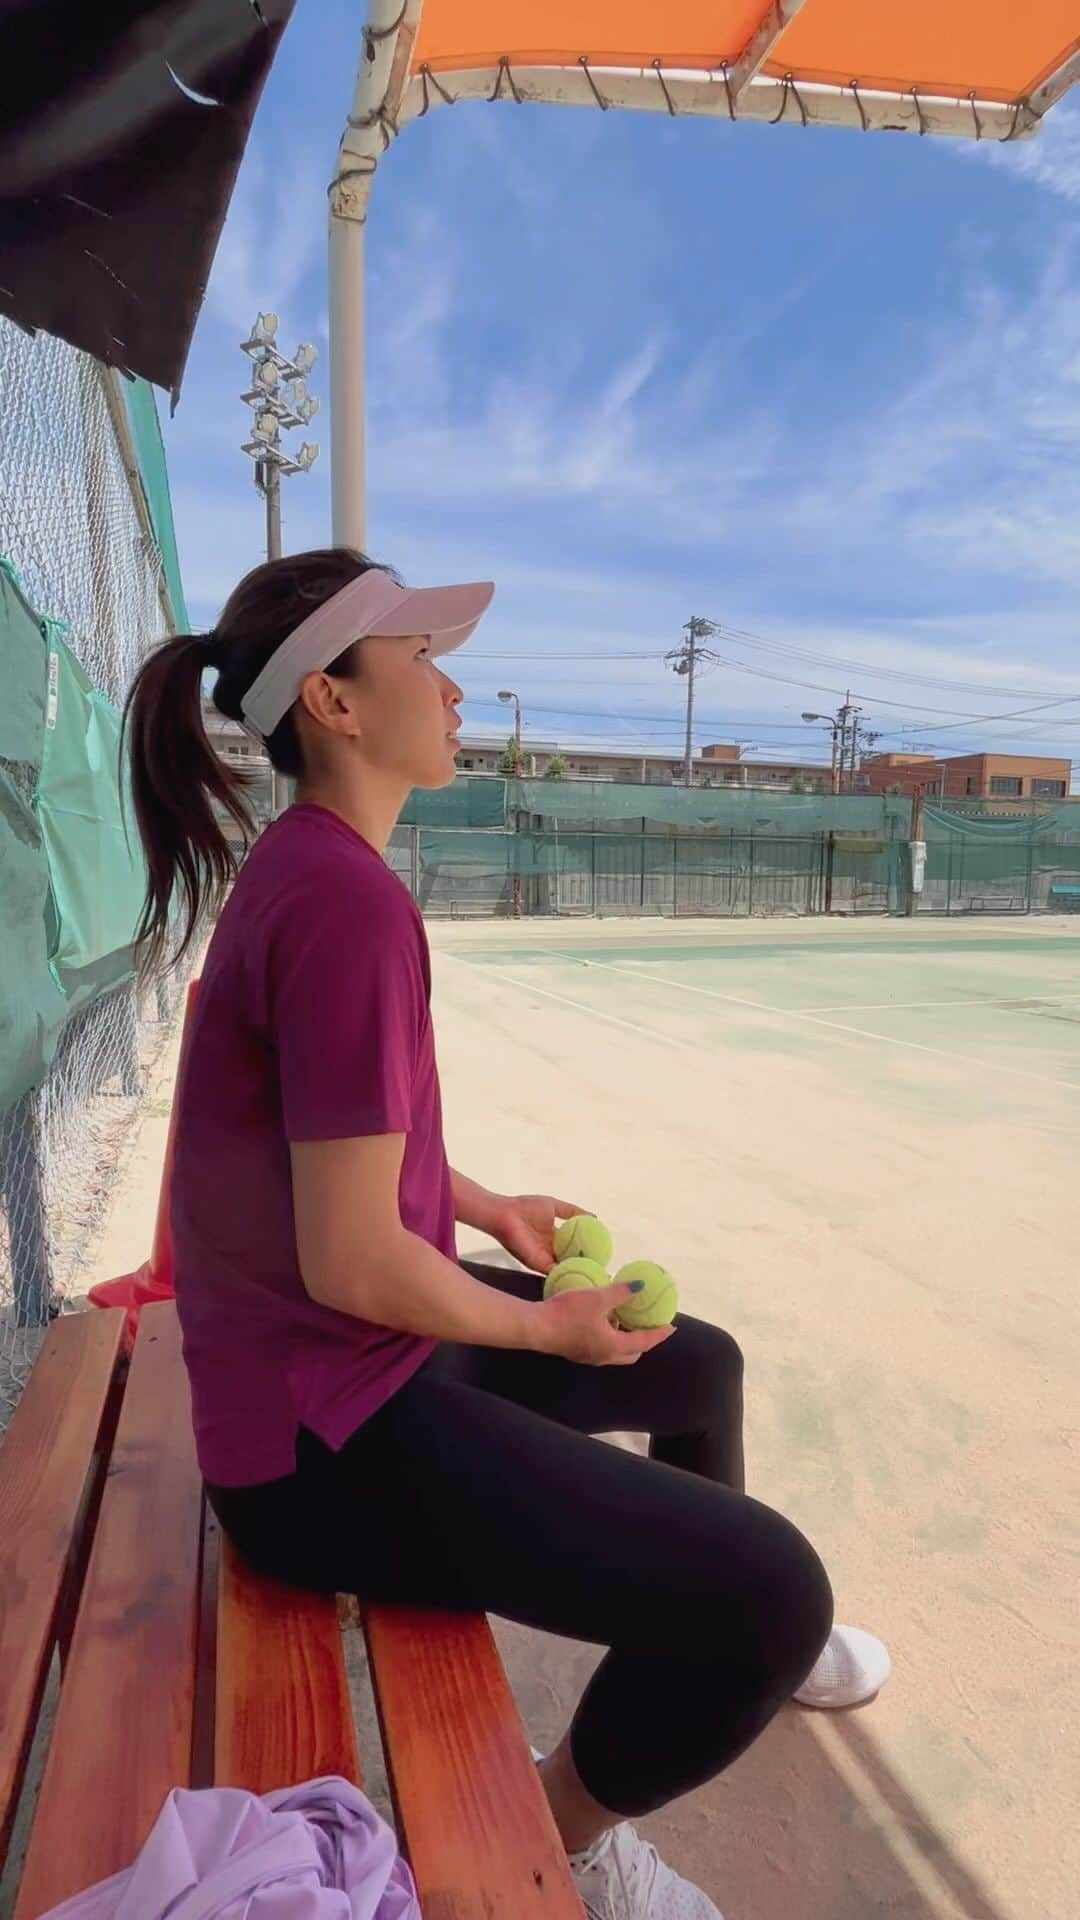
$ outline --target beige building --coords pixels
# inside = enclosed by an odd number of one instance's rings
[[[634,753],[602,747],[569,747],[553,741],[530,741],[523,743],[522,755],[524,776],[543,778],[556,756],[566,763],[566,778],[652,785],[680,785],[685,775],[683,754],[656,750]],[[704,747],[694,758],[694,784],[709,787],[760,787],[784,790],[801,786],[806,790],[828,790],[829,769],[819,764],[760,762],[743,758],[739,745],[717,743]],[[506,740],[463,735],[458,760],[459,771],[466,773],[496,774],[506,754]]]

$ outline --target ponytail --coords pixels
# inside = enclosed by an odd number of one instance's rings
[[[257,831],[253,812],[244,795],[253,777],[218,758],[202,718],[202,678],[207,669],[218,669],[212,699],[222,716],[243,723],[242,698],[278,647],[308,615],[376,564],[358,551],[341,547],[301,553],[265,563],[246,575],[231,595],[212,635],[172,637],[154,651],[141,666],[126,703],[124,728],[129,747],[134,810],[148,870],[147,894],[135,938],[142,972],[148,974],[176,964],[190,946],[201,923],[219,909],[240,860],[226,837],[215,804],[240,828],[244,852]],[[304,771],[294,708],[287,712],[264,745],[272,767],[285,776],[299,779]],[[355,643],[324,670],[344,679],[358,672],[360,647]],[[177,908],[180,925],[179,945],[171,951]]]
[[[213,648],[204,636],[178,635],[166,641],[147,658],[130,688],[123,724],[130,749],[131,784],[135,815],[147,863],[147,893],[134,941],[146,974],[178,962],[189,947],[203,918],[218,910],[239,863],[212,805],[215,801],[241,830],[245,851],[255,832],[253,816],[242,795],[251,777],[221,760],[212,746],[203,721],[201,700],[202,674],[214,661]],[[166,961],[176,906],[180,914],[180,938],[174,954]]]

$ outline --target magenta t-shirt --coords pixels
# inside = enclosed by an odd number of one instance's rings
[[[452,1191],[444,1146],[430,1007],[429,955],[423,922],[407,890],[374,850],[339,817],[317,806],[295,806],[268,828],[248,855],[211,941],[198,992],[180,1086],[172,1201],[177,1293],[200,1465],[210,1483],[238,1486],[274,1479],[294,1470],[297,1427],[303,1424],[335,1450],[419,1368],[436,1342],[387,1329],[313,1302],[303,1285],[297,1260],[288,1143],[394,1133],[407,1135],[398,1197],[403,1225],[456,1259]]]

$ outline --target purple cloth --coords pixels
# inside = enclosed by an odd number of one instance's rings
[[[406,1136],[398,1200],[404,1226],[455,1259],[454,1200],[445,1151],[430,1007],[429,955],[423,921],[406,888],[369,844],[332,812],[306,805],[291,808],[265,831],[246,859],[211,941],[198,992],[180,1085],[172,1202],[177,1303],[191,1383],[198,1458],[206,1479],[220,1486],[242,1486],[285,1476],[295,1469],[295,1433],[301,1423],[335,1450],[416,1372],[436,1343],[320,1306],[306,1293],[297,1263],[289,1143],[389,1134]]]
[[[394,1836],[363,1795],[345,1779],[328,1777],[259,1797],[238,1789],[175,1790],[169,1795],[135,1865],[56,1907],[44,1920],[422,1920],[410,1871],[398,1854]]]

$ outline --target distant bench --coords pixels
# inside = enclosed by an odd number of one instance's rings
[[[1070,903],[1065,907],[1065,911],[1080,911],[1080,883],[1070,883],[1052,882],[1049,888],[1049,899],[1052,901],[1060,899]]]

